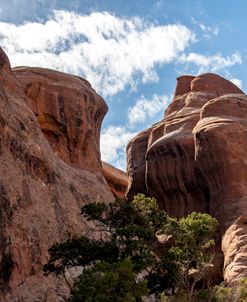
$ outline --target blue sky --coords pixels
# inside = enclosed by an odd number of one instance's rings
[[[89,80],[98,93],[102,95],[108,104],[109,110],[103,124],[101,140],[102,159],[120,168],[125,169],[125,148],[128,141],[137,133],[161,119],[164,111],[170,102],[176,83],[176,78],[184,74],[198,74],[206,72],[215,72],[231,80],[245,91],[247,84],[246,72],[247,68],[246,18],[247,4],[245,0],[234,1],[230,0],[141,0],[137,1],[111,0],[105,1],[89,0],[0,0],[0,44],[9,56],[12,66],[25,65],[46,67],[83,76]]]

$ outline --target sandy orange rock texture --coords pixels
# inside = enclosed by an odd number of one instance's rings
[[[219,237],[222,241],[224,257],[224,275],[227,282],[232,283],[242,276],[247,276],[247,265],[246,256],[247,238],[242,231],[246,219],[247,203],[247,96],[234,84],[215,74],[204,74],[196,77],[190,76],[183,76],[177,79],[177,87],[172,102],[165,112],[163,120],[137,135],[127,146],[127,155],[129,182],[126,198],[131,199],[136,193],[141,192],[157,198],[161,208],[165,209],[170,215],[181,217],[193,211],[210,213],[219,220]]]
[[[100,201],[109,202],[115,200],[105,179],[101,166],[99,150],[99,134],[101,121],[107,109],[105,102],[96,93],[85,80],[59,73],[37,69],[35,74],[24,68],[12,71],[7,57],[4,52],[0,49],[0,301],[9,302],[30,301],[61,301],[69,294],[69,289],[65,282],[61,279],[43,276],[42,267],[47,260],[49,247],[53,244],[81,234],[82,230],[87,230],[88,226],[86,221],[80,215],[81,206],[93,201]],[[27,78],[33,74],[33,82]],[[55,75],[59,78],[56,86]]]
[[[57,155],[66,162],[83,169],[101,175],[101,164],[99,146],[99,139],[101,124],[104,117],[107,111],[107,106],[104,100],[93,90],[91,86],[85,79],[52,70],[42,68],[20,67],[13,70],[15,76],[22,86],[28,98],[28,104],[34,113],[46,138]]]
[[[28,67],[18,67],[13,69],[14,74],[17,79],[23,88],[28,100],[28,105],[36,116],[41,129],[56,155],[66,162],[73,166],[93,173],[99,176],[104,175],[112,192],[116,198],[124,199],[127,186],[128,178],[126,173],[106,163],[102,163],[100,153],[99,146],[100,132],[102,121],[108,109],[105,102],[92,88],[89,82],[80,77],[70,75],[56,71],[42,68]]]

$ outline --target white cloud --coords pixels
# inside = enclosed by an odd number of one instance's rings
[[[215,24],[209,26],[200,22],[200,21],[193,17],[191,17],[192,22],[196,27],[196,28],[200,30],[201,32],[200,36],[204,37],[202,38],[210,39],[216,36],[218,36],[219,32],[219,25]]]
[[[220,53],[215,55],[209,56],[207,56],[192,52],[187,55],[186,54],[182,54],[179,58],[179,63],[186,64],[192,64],[196,65],[199,69],[198,68],[198,73],[209,72],[209,71],[213,72],[217,72],[225,68],[230,67],[237,64],[241,64],[242,60],[241,55],[237,52],[236,52],[229,56],[225,57],[223,57]]]
[[[26,23],[18,26],[10,23],[0,22],[0,43],[9,56],[13,66],[23,65],[47,67],[67,72],[85,76],[102,95],[113,95],[129,86],[134,87],[140,82],[156,81],[159,77],[155,71],[156,64],[166,64],[176,60],[179,54],[183,52],[189,44],[195,41],[194,35],[187,27],[178,24],[161,26],[147,23],[139,17],[123,18],[107,13],[94,12],[89,15],[80,15],[72,12],[62,11],[55,11],[46,23],[32,22]]]
[[[101,154],[102,160],[108,163],[112,164],[118,168],[125,170],[126,168],[125,157],[126,159],[126,147],[128,142],[137,134],[136,132],[132,132],[126,129],[126,127],[122,126],[117,126],[111,125],[104,129],[103,130],[101,136]]]
[[[199,25],[200,29],[204,32],[204,36],[207,38],[211,38],[212,34],[214,36],[218,36],[219,31],[218,27],[215,26],[215,27],[206,26],[206,25],[200,23]]]
[[[164,0],[158,0],[155,4],[158,9],[159,7],[159,9],[163,7],[164,5]]]
[[[142,123],[146,123],[148,119],[152,118],[160,112],[164,112],[164,111],[168,104],[168,97],[166,96],[159,96],[155,94],[154,94],[151,99],[146,99],[146,98],[142,96],[141,98],[137,100],[136,104],[128,109],[128,120],[130,125],[133,125]]]
[[[242,89],[242,80],[241,80],[237,78],[233,78],[229,79],[229,80],[241,89]]]

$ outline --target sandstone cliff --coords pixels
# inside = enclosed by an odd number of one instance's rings
[[[27,104],[34,113],[45,136],[56,154],[66,162],[96,174],[102,175],[99,146],[99,139],[101,124],[107,110],[106,102],[92,89],[90,84],[82,78],[55,71],[42,68],[20,67],[13,69],[14,75],[22,86],[27,97]]]
[[[24,67],[12,69],[5,53],[0,48],[0,298],[0,302],[62,301],[70,291],[63,279],[43,276],[42,267],[48,256],[47,250],[52,244],[81,234],[82,229],[87,230],[88,224],[80,215],[80,206],[93,201],[113,202],[114,196],[123,199],[127,184],[126,174],[105,163],[101,163],[99,144],[100,127],[107,108],[103,99],[94,91],[89,83],[82,78],[47,69]],[[220,220],[219,237],[222,241],[222,250],[224,254],[224,277],[227,282],[232,283],[239,278],[247,275],[247,265],[246,261],[247,245],[246,227],[247,219],[247,152],[247,98],[243,92],[230,82],[214,74],[205,74],[197,77],[185,76],[179,78],[173,101],[165,112],[164,119],[141,133],[130,142],[127,148],[128,172],[128,189],[126,195],[129,200],[137,193],[141,192],[157,198],[161,207],[174,216],[181,217],[192,211],[208,212]]]
[[[223,239],[223,249],[225,262],[224,267],[224,274],[226,281],[230,283],[243,276],[247,276],[247,263],[246,258],[247,239],[242,232],[247,210],[247,111],[247,96],[237,87],[232,83],[214,74],[205,74],[196,77],[186,76],[178,78],[177,87],[172,102],[165,112],[164,119],[138,135],[128,144],[127,153],[129,184],[126,196],[129,200],[137,193],[141,192],[157,198],[160,206],[170,214],[179,217],[186,215],[191,211],[208,212],[219,220],[219,237]]]
[[[104,175],[113,194],[117,199],[125,199],[125,195],[127,188],[128,184],[128,180],[127,173],[114,167],[108,163],[102,162],[102,166]]]
[[[43,276],[42,267],[48,256],[47,250],[53,243],[63,241],[68,238],[80,235],[82,229],[87,230],[87,224],[80,215],[80,206],[92,201],[103,201],[108,202],[114,199],[102,171],[99,150],[99,133],[102,119],[107,110],[107,106],[86,81],[80,78],[48,70],[21,68],[12,71],[7,57],[4,52],[0,49],[0,210],[0,301],[8,302],[61,301],[68,294],[69,290],[63,279]]]

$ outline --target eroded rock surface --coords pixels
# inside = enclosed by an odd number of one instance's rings
[[[103,172],[105,177],[112,192],[115,197],[115,198],[123,200],[125,199],[125,194],[127,189],[128,181],[127,173],[121,170],[116,168],[109,164],[104,162],[102,162]]]
[[[89,128],[80,128],[70,120],[64,127],[63,118],[74,117],[72,109],[64,98],[64,107],[59,107],[59,97],[55,97],[55,87],[50,96],[51,104],[42,96],[49,92],[44,87],[51,82],[55,86],[55,79],[46,81],[44,75],[34,74],[44,86],[37,84],[39,88],[32,84],[28,89],[32,98],[28,98],[22,87],[27,70],[15,72],[22,81],[21,85],[11,70],[9,62],[4,52],[0,49],[0,301],[9,302],[60,301],[68,294],[69,290],[63,279],[43,276],[42,267],[47,260],[48,254],[47,250],[53,244],[81,234],[82,229],[87,230],[87,223],[80,215],[80,206],[92,201],[113,201],[113,196],[100,169],[98,139],[101,120],[96,118],[105,112],[106,107],[87,83],[80,79],[81,85],[81,92],[87,102],[90,115],[84,116],[84,106],[79,95],[77,101],[80,123],[89,123]],[[63,130],[69,133],[70,141],[64,141],[68,151],[63,161],[56,155],[51,147],[49,136],[57,136],[58,147],[57,154],[63,141]],[[34,113],[29,109],[33,106],[37,106],[37,117],[44,120],[44,125],[48,125],[47,119],[51,122],[48,136],[44,136]],[[58,81],[57,96],[62,94],[63,90]],[[91,136],[85,146],[82,136],[86,138],[89,132]],[[51,111],[46,112],[43,102],[51,106]],[[71,82],[71,88],[77,80],[72,77]],[[78,164],[77,168],[64,161]],[[91,108],[91,100],[97,108]],[[68,75],[61,75],[62,81]],[[75,150],[76,145],[81,151]],[[39,101],[35,103],[36,95]],[[89,150],[92,154],[87,157]],[[54,73],[48,71],[49,76]],[[77,88],[76,93],[80,94]],[[89,129],[87,133],[83,131]],[[100,111],[99,115],[95,113]]]
[[[219,223],[220,235],[223,236],[222,248],[225,258],[224,263],[225,280],[229,283],[233,283],[239,278],[247,276],[247,237],[243,234],[246,230],[247,204],[247,106],[247,96],[243,95],[229,94],[210,101],[202,108],[201,115],[201,119],[193,131],[195,138],[195,159],[203,173],[209,188],[210,204],[210,212],[218,219]]]
[[[126,197],[130,200],[134,194],[141,192],[157,198],[161,208],[165,209],[169,214],[178,217],[184,216],[193,211],[206,212],[216,217],[219,221],[219,236],[222,238],[228,228],[242,215],[246,215],[247,205],[247,96],[237,87],[232,83],[214,74],[204,74],[196,77],[186,76],[178,78],[177,86],[173,100],[165,112],[164,119],[141,133],[130,142],[127,148],[129,185]],[[225,263],[225,277],[228,282],[235,280],[238,276],[247,275],[246,268],[238,257],[228,257],[229,253],[226,243],[224,245],[224,255],[228,259]],[[247,246],[247,239],[242,237],[241,246],[235,245],[234,250],[236,255]]]
[[[224,278],[228,284],[233,284],[240,279],[245,277],[246,279],[247,273],[247,215],[240,216],[233,224],[232,223],[225,233],[222,240],[222,250],[224,254]]]
[[[28,97],[28,104],[36,116],[43,132],[46,138],[57,155],[65,161],[83,169],[101,175],[102,173],[99,146],[99,139],[101,124],[104,117],[107,111],[107,106],[104,100],[94,91],[89,83],[83,78],[48,69],[29,67],[18,67],[13,70],[16,77],[23,87],[25,92]]]
[[[28,105],[36,116],[42,131],[53,149],[56,155],[66,162],[74,166],[94,173],[100,176],[104,175],[112,192],[115,197],[124,199],[128,181],[126,173],[106,163],[101,163],[99,144],[99,135],[102,121],[107,111],[107,106],[104,100],[92,89],[90,84],[85,79],[56,71],[42,68],[26,67],[18,67],[13,69],[14,74],[22,86],[27,96]]]

